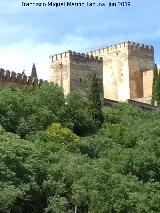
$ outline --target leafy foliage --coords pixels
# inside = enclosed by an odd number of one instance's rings
[[[89,112],[91,117],[93,120],[95,127],[97,128],[101,127],[101,126],[103,122],[103,118],[101,106],[100,93],[99,89],[98,80],[96,76],[96,74],[94,74],[92,78],[91,84],[89,92],[88,98],[90,102],[90,108]]]
[[[38,133],[28,136],[29,140],[36,141],[43,141],[43,143],[41,143],[41,145],[48,146],[53,149],[56,150],[61,150],[59,149],[66,150],[67,150],[71,152],[74,151],[78,151],[79,147],[80,140],[78,136],[72,133],[69,129],[62,127],[62,125],[58,124],[53,124],[50,126],[44,131],[36,132]]]
[[[33,62],[32,72],[31,73],[31,77],[36,78],[37,78],[37,74],[35,64]]]
[[[160,208],[160,121],[160,110],[152,111],[145,111],[126,104],[118,104],[108,107],[103,107],[103,122],[96,133],[92,131],[95,127],[94,119],[91,118],[90,103],[87,98],[76,92],[72,94],[65,100],[61,89],[53,85],[46,85],[40,88],[27,88],[15,90],[6,89],[0,92],[0,123],[2,126],[0,129],[0,213],[7,213],[73,213],[76,205],[78,213],[158,213]]]
[[[1,90],[0,95],[0,123],[6,131],[10,131],[11,132],[16,133],[23,137],[32,132],[44,129],[53,122],[56,122],[60,120],[59,115],[60,110],[64,105],[64,100],[63,93],[57,86],[44,85],[39,88],[35,88],[31,87],[31,88],[18,89],[13,91],[10,89]]]
[[[29,134],[34,132],[46,129],[50,124],[55,123],[60,123],[64,126],[69,128],[75,133],[80,136],[84,136],[93,132],[95,128],[93,120],[90,116],[90,109],[89,100],[78,92],[74,92],[69,95],[65,100],[62,89],[52,84],[50,85],[44,85],[40,87],[25,87],[22,89],[11,89],[7,88],[1,91],[0,92],[0,123],[6,131],[19,134],[23,139]]]
[[[156,95],[156,90],[155,85],[158,75],[158,71],[157,64],[155,64],[155,68],[153,72],[153,77],[152,90],[152,98],[151,103],[154,104],[154,103],[156,100],[155,101]]]
[[[157,100],[157,104],[160,105],[160,73],[159,73],[156,80],[154,88],[154,91],[155,95],[154,96],[156,102]]]

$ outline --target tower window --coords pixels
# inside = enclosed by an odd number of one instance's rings
[[[82,80],[80,77],[79,81],[81,82]]]

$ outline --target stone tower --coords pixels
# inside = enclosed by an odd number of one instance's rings
[[[55,55],[54,56],[50,56],[51,61],[50,68],[49,77],[49,81],[59,85],[63,87],[65,96],[66,95],[68,95],[71,91],[75,90],[79,90],[83,91],[88,88],[93,73],[96,73],[98,80],[101,92],[101,96],[103,97],[103,59],[99,57],[99,59],[96,55],[95,57],[70,51]]]
[[[50,72],[49,81],[56,83],[59,85],[63,86],[65,95],[69,94],[70,91],[77,89],[85,89],[88,85],[89,75],[94,72],[96,72],[99,79],[102,79],[103,83],[104,98],[121,101],[125,101],[128,99],[139,99],[151,97],[152,93],[152,88],[153,70],[155,65],[154,58],[154,51],[153,47],[133,42],[125,42],[105,48],[90,52],[86,54],[81,54],[69,51],[61,54],[57,54],[51,57]]]
[[[133,42],[125,42],[116,45],[95,51],[89,52],[90,55],[99,56],[103,57],[103,80],[104,94],[104,98],[112,99],[113,100],[124,101],[128,99],[136,99],[148,97],[151,97],[152,93],[152,88],[153,70],[155,66],[154,57],[154,51],[153,47],[148,46]]]

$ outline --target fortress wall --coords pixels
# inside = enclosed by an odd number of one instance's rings
[[[5,70],[1,68],[0,69],[0,88],[2,88],[6,86],[9,87],[19,87],[27,85],[39,86],[43,84],[43,80],[41,79],[32,78],[31,76],[27,77],[26,75],[22,75],[21,73],[10,72],[9,70]]]
[[[71,90],[85,90],[88,88],[91,81],[90,81],[93,75],[95,72],[98,79],[100,89],[100,93],[102,100],[103,98],[103,75],[103,62],[102,58],[95,57],[83,54],[75,53],[76,52],[71,52],[70,57],[70,61],[71,79],[71,83],[70,81],[71,86]]]
[[[128,99],[132,99],[146,97],[151,96],[152,92],[152,81],[153,75],[152,71],[155,65],[154,60],[154,48],[147,45],[143,45],[136,43],[128,41],[108,47],[89,52],[86,54],[82,54],[70,51],[52,56],[51,55],[50,76],[50,81],[58,84],[63,86],[65,95],[69,94],[71,90],[85,90],[88,86],[90,75],[96,71],[100,83],[103,80],[102,90],[104,91],[104,98],[109,99],[120,101],[125,101]]]
[[[128,59],[128,53],[127,44],[124,43],[124,45],[115,45],[117,46],[111,48],[107,53],[104,59],[104,84],[106,97],[108,97],[108,98],[120,101],[124,101],[130,97],[129,82],[129,78]]]
[[[64,93],[65,96],[69,94],[70,92],[70,51],[55,55],[54,56],[50,56],[51,61],[49,71],[49,82],[54,82],[52,83],[58,84],[58,85],[63,87]]]
[[[133,42],[133,43],[130,42],[128,46],[128,50],[129,70],[129,75],[130,85],[131,99],[137,98],[141,98],[148,95],[150,96],[152,93],[152,78],[153,80],[152,69],[153,71],[155,65],[154,58],[154,51],[153,47],[146,45],[137,44]]]

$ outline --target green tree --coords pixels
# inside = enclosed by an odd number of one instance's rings
[[[157,101],[157,104],[160,105],[160,73],[159,73],[155,83],[154,92],[155,93],[154,96],[155,101]]]
[[[30,169],[30,165],[26,163],[28,156],[30,156],[33,150],[32,149],[31,143],[28,142],[20,139],[17,135],[10,133],[5,132],[1,127],[0,132],[0,154],[1,158],[0,165],[0,212],[3,213],[10,213],[8,212],[17,213],[23,213],[22,208],[25,202],[25,199],[28,197],[32,190],[36,185],[35,181],[34,180],[33,175]]]
[[[8,88],[0,91],[0,123],[5,130],[14,133],[18,133],[20,136],[24,137],[31,132],[43,130],[47,128],[51,123],[58,122],[60,121],[60,113],[62,108],[64,108],[65,102],[63,92],[60,88],[54,85],[43,85],[40,87],[35,88],[31,87],[25,87],[21,89],[17,89],[13,90]]]
[[[66,100],[66,104],[62,113],[61,119],[62,117],[61,123],[68,128],[69,128],[75,133],[80,136],[84,136],[92,132],[94,128],[93,129],[92,119],[90,119],[89,114],[89,102],[88,98],[84,96],[80,93],[76,91],[73,91],[73,92],[69,94]]]
[[[90,90],[89,88],[88,98],[90,102],[89,111],[89,113],[91,117],[93,120],[95,127],[97,128],[101,127],[101,126],[103,122],[102,106],[101,105],[100,92],[99,87],[98,80],[96,76],[96,74],[93,74],[91,81]]]
[[[158,75],[158,71],[157,64],[155,64],[155,67],[153,73],[153,78],[152,91],[152,98],[151,103],[154,104],[155,100],[155,85]]]
[[[68,203],[66,198],[64,197],[58,197],[54,196],[56,197],[51,197],[49,200],[49,204],[47,208],[45,209],[45,213],[57,213],[55,212],[60,213],[71,213],[71,211],[67,211],[67,207]]]
[[[95,213],[155,213],[159,212],[160,206],[160,124],[160,110],[150,111],[146,111],[127,104],[117,104],[110,107],[104,107],[103,110],[104,121],[103,126],[98,132],[80,138],[71,131],[77,128],[80,132],[87,125],[89,125],[89,115],[90,105],[87,99],[79,94],[75,93],[68,97],[65,104],[63,93],[59,88],[52,85],[45,85],[39,88],[28,87],[23,89],[7,90],[0,91],[0,123],[9,131],[16,132],[20,135],[28,133],[27,140],[21,139],[18,135],[7,132],[2,128],[0,128],[0,213],[65,213],[72,213],[76,205],[79,213],[86,213],[90,212]],[[61,121],[63,125],[59,124],[58,121]],[[66,128],[67,124],[71,130]]]
[[[31,74],[31,77],[35,78],[39,78],[37,76],[36,66],[35,68],[35,63],[33,63]]]
[[[50,126],[44,131],[40,134],[42,140],[49,144],[50,143],[54,146],[56,150],[62,149],[63,150],[74,151],[78,150],[79,141],[79,137],[71,132],[72,131],[67,128],[62,127],[62,125],[58,124],[53,124]]]

